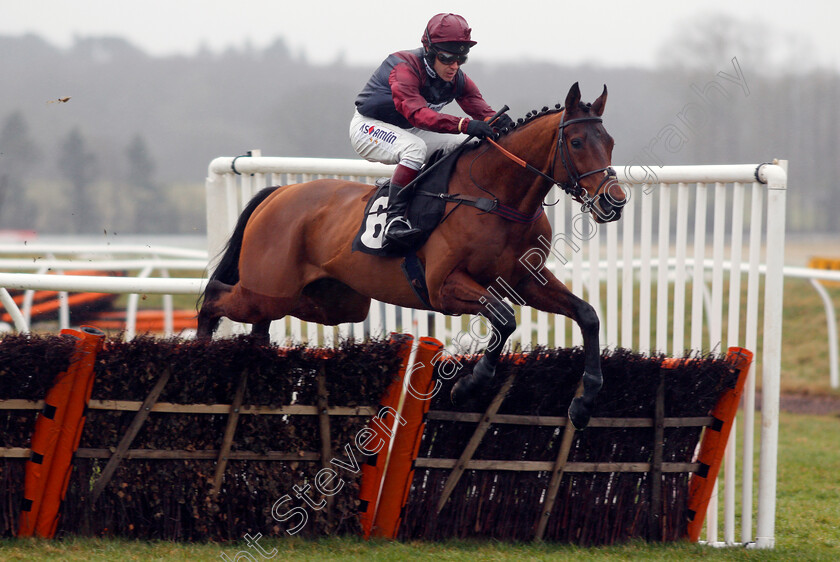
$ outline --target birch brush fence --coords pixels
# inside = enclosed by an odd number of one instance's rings
[[[584,357],[579,349],[538,349],[504,356],[493,383],[459,412],[449,403],[453,364],[468,373],[475,359],[446,356],[431,337],[421,340],[416,362],[427,367],[407,369],[412,337],[395,335],[390,341],[345,342],[332,349],[276,348],[242,337],[203,343],[173,339],[106,340],[96,359],[92,395],[56,533],[179,540],[240,540],[245,534],[318,536],[344,534],[431,540],[458,537],[561,541],[585,545],[608,544],[636,538],[671,541],[689,537],[688,524],[703,525],[697,497],[710,492],[717,470],[714,460],[693,458],[702,437],[711,459],[727,440],[719,404],[728,396],[725,415],[734,414],[738,381],[744,379],[747,350],[731,350],[728,358],[708,356],[679,360],[649,357],[620,349],[603,352],[604,384],[590,428],[575,433],[567,422],[566,410],[578,387]],[[58,336],[8,336],[0,341],[0,535],[13,537],[18,531],[25,470],[33,428],[55,376],[69,366],[73,345]],[[400,392],[407,382],[428,400]],[[386,445],[393,441],[394,456],[389,462]]]

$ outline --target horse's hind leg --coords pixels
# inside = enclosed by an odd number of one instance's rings
[[[286,315],[290,310],[293,300],[274,298],[258,294],[245,289],[239,284],[231,286],[215,280],[208,283],[202,305],[198,315],[197,339],[207,339],[211,338],[222,317],[226,317],[234,321],[252,324],[252,335],[268,340],[268,332],[271,321]]]
[[[201,307],[199,311],[197,325],[197,339],[210,339],[217,328],[223,315],[218,306],[218,301],[221,296],[230,292],[233,287],[216,280],[211,280],[208,284],[205,290]]]
[[[252,324],[251,334],[254,338],[263,343],[268,344],[270,341],[270,336],[269,331],[272,320],[265,320]]]

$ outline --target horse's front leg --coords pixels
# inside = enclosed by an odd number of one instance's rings
[[[527,305],[542,311],[567,316],[577,323],[582,333],[584,345],[584,355],[583,394],[572,401],[569,410],[569,417],[576,429],[583,429],[588,425],[595,403],[595,399],[603,383],[600,360],[599,319],[593,307],[575,295],[546,268],[540,272],[542,279],[530,275],[515,288]]]
[[[453,272],[444,282],[432,302],[434,307],[448,314],[479,314],[491,324],[490,339],[482,357],[476,364],[472,372],[458,380],[452,389],[451,398],[454,405],[463,405],[478,388],[485,385],[493,378],[503,347],[517,326],[514,312],[510,305],[499,299],[463,272]]]

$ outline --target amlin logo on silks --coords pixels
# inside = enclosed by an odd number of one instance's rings
[[[393,144],[397,137],[395,133],[386,129],[380,127],[378,128],[374,125],[370,125],[363,123],[360,128],[360,132],[371,137],[371,139],[376,139],[384,143]]]

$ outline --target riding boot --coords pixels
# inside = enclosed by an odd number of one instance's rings
[[[402,250],[411,250],[422,236],[422,230],[412,227],[406,216],[408,205],[411,200],[411,189],[407,189],[392,181],[389,187],[387,217],[387,221],[384,236],[388,244]]]

